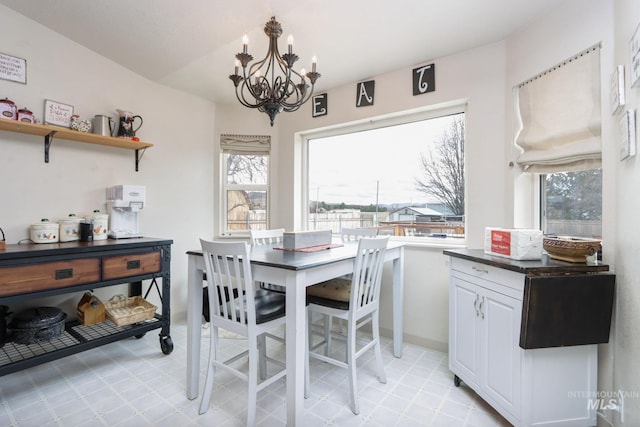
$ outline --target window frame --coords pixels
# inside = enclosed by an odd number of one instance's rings
[[[309,142],[314,139],[343,135],[380,128],[405,124],[432,119],[455,114],[465,114],[465,144],[468,143],[467,117],[468,113],[467,99],[449,102],[411,110],[399,112],[388,115],[368,118],[361,120],[336,125],[325,128],[300,133],[302,163],[301,184],[301,204],[299,213],[302,228],[306,231],[309,227],[310,212],[308,208],[309,204]],[[467,242],[466,233],[464,238],[451,239],[435,237],[391,236],[393,240],[403,241],[418,245],[451,247],[456,246],[465,247]],[[468,212],[467,195],[468,182],[465,180],[465,228],[468,223],[466,212]],[[465,161],[465,175],[467,174],[468,162]]]
[[[228,191],[266,191],[266,214],[265,229],[270,228],[271,214],[270,210],[271,186],[271,165],[272,161],[271,154],[271,148],[267,150],[246,150],[242,152],[231,152],[220,149],[220,178],[220,216],[220,237],[245,238],[249,238],[249,230],[236,230],[228,229]],[[227,159],[229,155],[262,155],[267,157],[267,163],[266,184],[229,184],[228,181]]]

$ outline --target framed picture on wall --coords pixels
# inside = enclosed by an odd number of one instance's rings
[[[71,120],[71,116],[73,115],[74,107],[70,105],[63,104],[55,101],[49,100],[45,100],[44,107],[44,124],[54,125],[58,126],[69,127]]]
[[[27,84],[26,69],[26,60],[24,59],[1,53],[0,54],[0,79],[12,81],[24,84]]]
[[[640,23],[634,33],[630,41],[630,83],[631,87],[635,87],[640,80]]]
[[[628,158],[636,155],[636,133],[635,114],[635,110],[629,109],[624,112],[619,119],[620,133],[620,160],[624,160]]]
[[[611,113],[614,115],[621,111],[626,102],[625,97],[624,65],[618,65],[614,70],[611,78],[610,85]]]

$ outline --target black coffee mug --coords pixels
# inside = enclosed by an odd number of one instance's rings
[[[80,229],[80,241],[85,242],[93,241],[93,223],[90,222],[88,223],[81,222],[79,225]]]

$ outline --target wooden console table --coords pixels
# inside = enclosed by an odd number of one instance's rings
[[[140,338],[149,330],[160,329],[160,346],[163,353],[168,355],[174,349],[170,334],[170,265],[172,240],[152,238],[129,239],[40,244],[19,244],[7,245],[5,250],[0,251],[0,305],[7,305],[32,299],[64,294],[128,283],[130,283],[130,295],[142,295],[142,280],[152,280],[147,293],[155,286],[162,301],[161,313],[144,322],[118,327],[108,320],[91,326],[83,326],[76,320],[68,321],[61,336],[45,343],[25,345],[13,343],[10,337],[0,351],[0,376],[133,336]],[[162,279],[162,290],[158,287],[156,279]],[[76,313],[68,313],[73,320]]]

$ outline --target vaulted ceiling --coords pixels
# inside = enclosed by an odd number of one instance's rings
[[[397,69],[426,62],[444,56],[504,39],[509,35],[568,0],[271,0],[245,1],[197,0],[180,1],[175,0],[0,0],[2,4],[105,57],[153,81],[221,103],[234,102],[235,97],[232,83],[228,77],[233,71],[234,55],[241,50],[242,34],[247,33],[250,39],[249,53],[260,59],[266,52],[268,40],[263,31],[264,25],[273,15],[282,25],[281,50],[285,49],[287,34],[293,34],[295,39],[294,50],[300,57],[299,66],[309,69],[313,55],[318,57],[318,70],[322,75],[316,90],[321,91]]]

